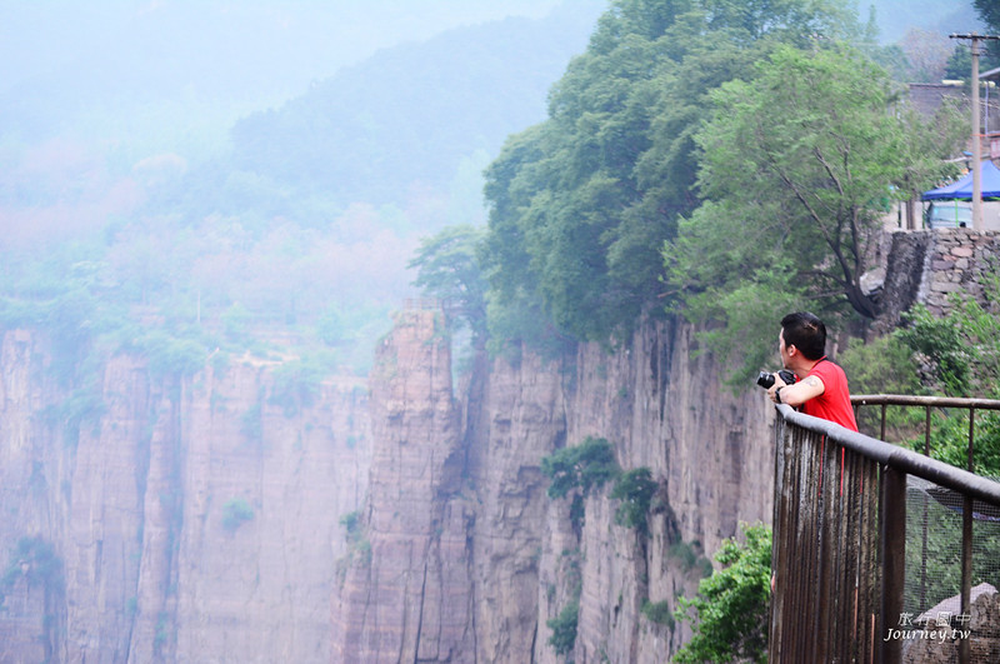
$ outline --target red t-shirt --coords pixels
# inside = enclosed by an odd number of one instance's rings
[[[831,421],[854,431],[858,431],[853,409],[850,400],[847,378],[843,369],[831,361],[824,358],[805,376],[817,376],[824,384],[824,393],[802,404],[802,411],[806,414]]]

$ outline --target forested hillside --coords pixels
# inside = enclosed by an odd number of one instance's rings
[[[280,181],[293,182],[312,191],[321,191],[335,202],[358,201],[405,204],[417,186],[447,192],[463,159],[479,164],[499,150],[508,127],[524,128],[544,118],[544,98],[567,64],[567,54],[582,50],[592,23],[589,12],[577,13],[564,9],[541,21],[509,18],[504,21],[452,31],[427,43],[406,45],[379,53],[369,60],[316,84],[305,94],[277,110],[256,113],[238,123],[233,131],[234,167]]]
[[[571,57],[585,47],[597,3],[584,3],[536,20],[519,18],[453,30],[428,41],[388,49],[315,85],[279,108],[250,115],[232,130],[227,151],[206,150],[196,159],[172,151],[135,154],[136,144],[110,141],[101,133],[113,119],[103,116],[100,126],[69,126],[62,137],[45,140],[57,127],[55,110],[38,115],[38,123],[16,121],[41,102],[27,81],[9,94],[27,93],[4,111],[12,121],[4,131],[5,184],[0,199],[5,226],[0,313],[5,326],[41,326],[65,338],[67,353],[100,355],[122,349],[151,353],[163,370],[192,370],[219,347],[217,358],[248,350],[267,355],[267,339],[280,338],[285,351],[307,357],[320,373],[338,365],[363,370],[371,360],[371,346],[389,325],[389,314],[410,292],[406,264],[419,239],[450,223],[483,221],[481,170],[507,135],[543,118],[547,91]],[[100,83],[64,121],[105,106],[108,81],[89,71],[84,78]],[[195,135],[200,118],[163,117],[165,133],[187,125]],[[125,98],[130,80],[118,81],[122,105],[134,101]],[[139,118],[121,117],[123,126]]]

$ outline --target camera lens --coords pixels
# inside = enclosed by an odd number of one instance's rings
[[[774,376],[770,373],[763,371],[761,371],[758,376],[756,381],[757,385],[765,389],[769,389],[773,385],[775,381]]]

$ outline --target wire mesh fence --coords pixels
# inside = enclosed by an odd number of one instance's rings
[[[964,611],[961,605],[964,496],[930,481],[911,475],[907,478],[906,539],[906,564],[903,608],[895,628],[903,642],[903,662],[930,662],[957,661],[961,640],[969,641],[971,662],[1000,662],[1000,596],[996,593],[1000,585],[1000,507],[972,500],[970,609]]]

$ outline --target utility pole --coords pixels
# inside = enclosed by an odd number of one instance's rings
[[[973,174],[973,196],[972,200],[973,216],[973,229],[977,231],[984,231],[982,208],[982,156],[982,132],[980,123],[979,82],[979,57],[982,53],[981,48],[981,40],[1000,40],[1000,36],[986,35],[979,35],[974,32],[970,34],[951,34],[950,39],[971,39],[972,81],[972,110]]]

